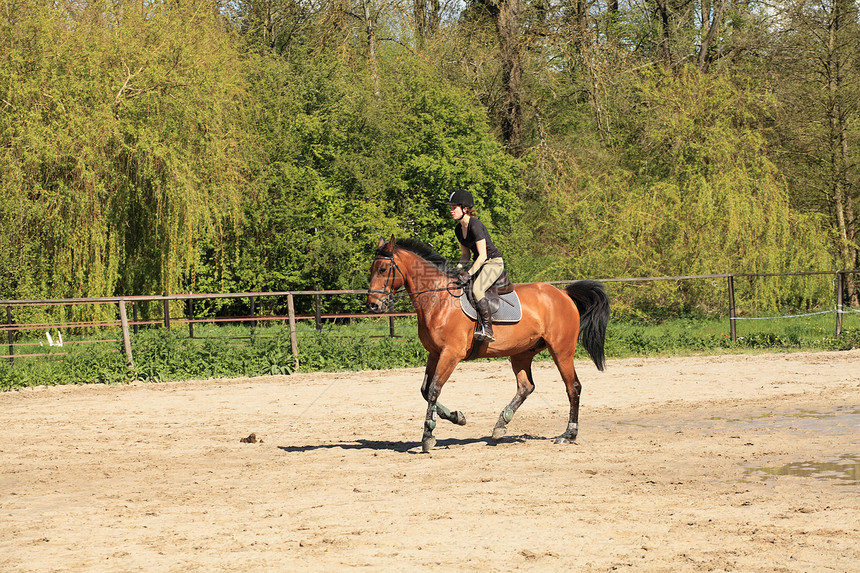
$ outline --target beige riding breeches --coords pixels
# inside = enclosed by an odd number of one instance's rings
[[[504,265],[503,258],[498,258],[488,259],[482,266],[474,279],[473,286],[473,293],[476,301],[483,299],[487,290],[494,284],[504,270]]]

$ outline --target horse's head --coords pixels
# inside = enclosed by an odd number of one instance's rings
[[[371,268],[370,282],[366,306],[372,313],[381,313],[386,311],[393,299],[393,294],[404,285],[404,274],[396,265],[394,252],[395,240],[393,235],[387,244],[384,239],[380,239]]]

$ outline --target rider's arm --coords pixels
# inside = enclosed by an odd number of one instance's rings
[[[478,254],[472,266],[468,272],[473,276],[477,273],[486,261],[487,259],[486,239],[480,239],[475,243]]]
[[[461,257],[457,266],[457,271],[464,269],[468,263],[471,257],[471,251],[464,245],[460,243],[461,251]]]

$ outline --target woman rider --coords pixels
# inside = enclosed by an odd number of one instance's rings
[[[472,281],[472,290],[478,312],[480,327],[475,333],[474,338],[479,341],[494,341],[489,303],[485,296],[487,289],[491,287],[504,270],[504,263],[500,252],[494,245],[486,227],[475,215],[473,197],[466,189],[458,189],[451,194],[448,201],[451,217],[459,223],[455,228],[455,234],[461,248],[461,258],[455,270],[460,271],[459,278],[462,285]],[[464,270],[473,255],[474,259],[468,271]]]

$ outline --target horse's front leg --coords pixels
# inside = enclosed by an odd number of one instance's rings
[[[430,381],[434,378],[437,365],[439,360],[439,356],[431,354],[428,359],[425,369],[424,377],[421,388],[422,397],[429,402],[428,394]],[[451,411],[443,405],[437,401],[436,404],[436,411],[439,417],[461,426],[466,424],[466,419],[464,414],[459,411]]]
[[[436,424],[438,415],[444,412],[447,419],[451,419],[457,423],[461,415],[457,412],[453,413],[437,402],[442,388],[460,360],[452,355],[445,356],[443,353],[436,361],[436,366],[432,374],[427,376],[421,389],[428,404],[425,419],[422,440],[422,452],[427,453],[435,446],[436,440],[433,434]],[[466,419],[462,417],[462,424]]]
[[[465,415],[459,411],[451,411],[439,402],[436,403],[438,416],[457,425],[466,425],[466,420]]]

